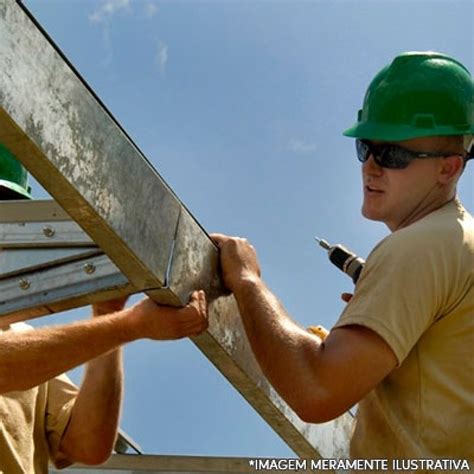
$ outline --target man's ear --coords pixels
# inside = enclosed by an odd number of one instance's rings
[[[459,155],[453,155],[447,157],[441,158],[438,177],[438,182],[443,185],[448,184],[459,177],[463,171],[464,163],[464,158]]]

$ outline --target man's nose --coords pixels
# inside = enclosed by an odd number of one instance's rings
[[[376,163],[372,153],[370,153],[368,159],[364,162],[362,166],[362,170],[363,174],[370,175],[378,176],[382,174],[383,172],[383,167]]]

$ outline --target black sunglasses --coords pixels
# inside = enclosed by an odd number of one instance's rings
[[[427,158],[444,157],[457,155],[462,156],[462,155],[450,153],[449,154],[437,152],[414,152],[398,145],[388,144],[381,144],[375,145],[365,140],[357,139],[356,142],[356,148],[358,160],[362,163],[366,162],[372,154],[375,162],[381,167],[393,169],[403,169],[407,167],[413,159]]]

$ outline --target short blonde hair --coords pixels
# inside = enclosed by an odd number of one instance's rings
[[[463,136],[437,136],[436,139],[439,152],[447,153],[460,154],[464,154],[466,150],[464,145],[464,141],[465,141]]]

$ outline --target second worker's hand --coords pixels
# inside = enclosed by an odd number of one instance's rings
[[[189,302],[186,306],[177,308],[169,306],[159,305],[149,298],[145,298],[127,310],[126,310],[132,330],[136,332],[137,338],[147,338],[157,340],[171,340],[198,335],[208,328],[207,312],[207,306],[206,297],[204,291],[196,291],[192,294]]]
[[[241,282],[247,279],[259,278],[261,274],[260,267],[255,249],[246,239],[238,237],[232,237],[215,233],[210,235],[218,247],[220,252],[220,262],[224,284],[230,291],[235,292]]]

